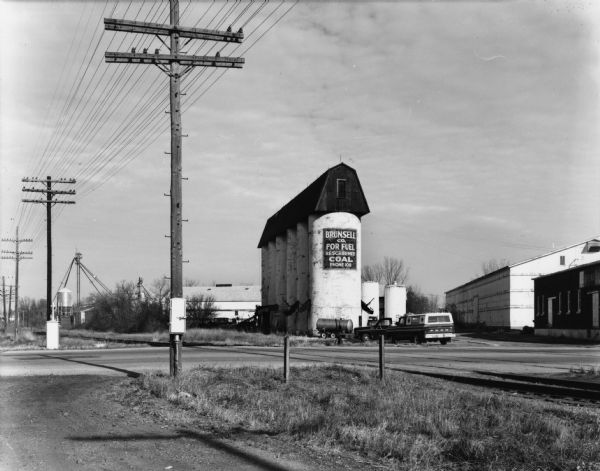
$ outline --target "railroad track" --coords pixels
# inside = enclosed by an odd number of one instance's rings
[[[548,400],[572,403],[589,402],[600,403],[600,383],[593,383],[581,381],[546,377],[478,371],[466,372],[468,374],[455,374],[416,370],[391,367],[392,370],[436,378],[458,383],[523,394],[529,397],[533,396]]]

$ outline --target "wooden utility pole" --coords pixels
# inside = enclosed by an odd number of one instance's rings
[[[2,289],[3,309],[3,330],[6,331],[7,325],[7,320],[6,305],[6,301],[5,296],[6,298],[5,281],[5,276],[2,276]]]
[[[53,181],[51,176],[47,176],[46,179],[32,178],[23,178],[22,181],[29,183],[45,183],[45,189],[37,188],[29,188],[23,187],[21,191],[28,192],[46,193],[46,199],[35,200],[27,199],[22,199],[22,202],[46,204],[47,234],[47,305],[46,313],[47,321],[52,320],[52,251],[51,214],[51,209],[54,204],[75,204],[75,201],[67,200],[57,200],[53,199],[54,195],[62,194],[63,195],[75,195],[75,190],[57,190],[52,188],[52,184],[76,184],[76,179],[66,179],[62,178]]]
[[[166,45],[159,36],[170,36],[169,54],[160,54],[157,48],[152,55],[145,50],[141,53],[136,53],[134,48],[131,53],[105,52],[105,62],[118,63],[153,64],[169,76],[170,80],[171,157],[170,226],[170,256],[171,286],[170,295],[172,299],[183,299],[182,248],[182,145],[180,91],[182,77],[196,66],[211,67],[240,68],[244,65],[244,58],[220,57],[219,52],[214,56],[193,56],[180,53],[179,38],[197,39],[226,42],[241,43],[243,39],[243,31],[232,32],[231,27],[224,31],[185,27],[179,26],[179,0],[170,0],[170,25],[107,18],[103,19],[107,30],[155,35]],[[181,344],[182,334],[170,333],[170,376],[176,376],[181,368]],[[181,302],[172,303],[172,305],[181,305]]]
[[[15,239],[2,239],[2,241],[9,242],[13,242],[15,245],[15,251],[2,250],[2,253],[13,254],[9,256],[2,256],[3,259],[11,259],[15,260],[15,311],[14,334],[15,341],[18,339],[19,329],[19,312],[18,307],[19,297],[18,293],[19,283],[19,264],[20,260],[29,259],[33,258],[24,255],[31,255],[32,251],[20,251],[19,246],[21,242],[32,242],[32,239],[19,239],[19,228],[17,225]]]

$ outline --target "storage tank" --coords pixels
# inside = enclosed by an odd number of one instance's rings
[[[308,329],[310,333],[316,331],[316,319],[350,319],[356,326],[361,312],[361,223],[357,216],[350,213],[340,212],[335,212],[309,218],[310,270],[310,277],[312,310]]]
[[[72,294],[71,290],[64,288],[58,290],[57,297],[57,306],[60,308],[69,308],[73,306],[72,298]]]
[[[370,316],[375,316],[379,319],[379,283],[375,281],[363,281],[361,287],[361,298],[363,303],[373,310],[373,314],[370,314],[363,310],[361,314],[363,318],[363,322],[358,324],[360,326],[366,325],[366,320]]]
[[[401,285],[394,284],[392,285],[386,285],[384,289],[384,317],[392,318],[395,323],[402,315],[403,317],[406,313],[406,287]]]

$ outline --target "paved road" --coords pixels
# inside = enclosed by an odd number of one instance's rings
[[[450,345],[386,345],[386,364],[391,367],[422,370],[469,371],[477,370],[499,372],[543,374],[566,373],[572,368],[600,366],[600,346],[529,344],[460,340]],[[156,370],[168,371],[169,350],[165,347],[142,347],[109,350],[32,351],[14,352],[3,352],[0,356],[0,376],[61,375],[90,374],[113,375],[135,375],[142,372]],[[282,365],[282,349],[271,347],[238,347],[200,346],[182,348],[182,361],[184,369],[190,369],[198,365],[255,365],[278,366]],[[376,346],[350,345],[319,347],[297,347],[291,349],[291,366],[319,362],[331,362],[349,364],[377,364],[378,354]]]

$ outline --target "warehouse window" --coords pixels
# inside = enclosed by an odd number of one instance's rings
[[[566,314],[570,314],[571,312],[571,308],[570,310],[571,304],[571,290],[567,290],[566,294],[567,294],[566,298],[567,302],[566,310]]]
[[[337,179],[337,198],[343,199],[346,198],[346,180],[344,179]]]
[[[566,256],[562,255],[560,257],[560,265],[565,265],[566,261],[565,263],[565,257]]]
[[[581,313],[581,289],[579,289],[577,293],[577,312],[578,314]]]
[[[562,314],[563,310],[563,304],[562,299],[563,301],[562,292],[559,292],[558,295],[558,310],[557,314],[560,315]]]

